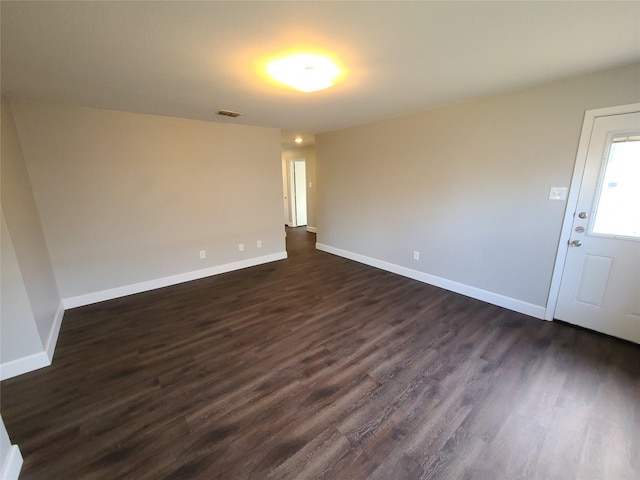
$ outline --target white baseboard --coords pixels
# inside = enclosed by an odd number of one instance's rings
[[[169,286],[211,276],[259,265],[287,258],[287,253],[284,251],[272,254],[198,270],[165,277],[143,282],[77,296],[65,298],[63,300],[64,308],[68,309],[87,305]]]
[[[308,232],[313,233],[317,233],[317,227],[309,226],[307,226],[306,229]]]
[[[544,319],[545,315],[545,307],[536,305],[471,286],[460,283],[422,272],[344,250],[319,243],[316,243],[316,249],[387,271],[432,285],[479,300],[540,319]]]
[[[19,449],[18,445],[12,445],[3,466],[2,467],[2,471],[0,475],[0,480],[18,480],[19,475],[23,462],[23,458]]]
[[[48,338],[45,345],[45,350],[50,362],[52,362],[57,341],[62,323],[63,318],[65,309],[63,301],[61,300],[55,315],[53,324],[52,324]]]
[[[6,362],[0,365],[0,380],[4,380],[26,373],[51,365],[51,360],[45,351],[41,351],[30,355]]]

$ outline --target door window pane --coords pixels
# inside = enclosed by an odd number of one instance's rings
[[[614,136],[611,142],[609,153],[604,166],[605,170],[601,181],[592,231],[596,234],[633,237],[640,238],[640,132],[631,135]]]

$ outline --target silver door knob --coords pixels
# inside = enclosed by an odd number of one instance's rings
[[[587,218],[588,215],[587,212],[580,212],[578,215],[580,219],[584,219]]]
[[[579,240],[575,240],[571,242],[570,245],[576,247],[580,247],[582,244],[583,243]]]

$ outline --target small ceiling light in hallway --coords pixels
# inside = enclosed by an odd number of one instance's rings
[[[334,62],[325,56],[313,54],[296,54],[274,60],[267,65],[267,72],[276,80],[298,90],[305,92],[312,92],[325,89],[333,85],[333,81],[340,74],[340,70]]]

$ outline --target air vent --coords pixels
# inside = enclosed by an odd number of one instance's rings
[[[217,112],[218,115],[231,117],[235,118],[240,116],[243,113],[227,110],[221,110]]]

